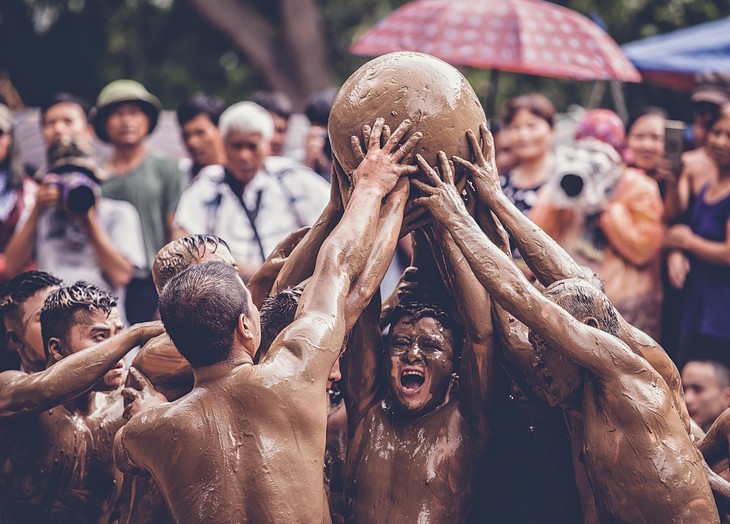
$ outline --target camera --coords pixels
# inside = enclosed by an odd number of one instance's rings
[[[546,184],[545,190],[551,203],[559,208],[576,210],[588,214],[596,213],[602,209],[606,202],[610,200],[618,184],[622,171],[622,161],[617,151],[611,146],[595,139],[576,140],[572,145],[558,148],[556,152],[556,169],[554,175]]]
[[[66,209],[72,213],[82,215],[86,213],[94,206],[101,195],[99,186],[85,173],[78,171],[73,171],[61,174],[58,184],[60,192],[60,200]]]

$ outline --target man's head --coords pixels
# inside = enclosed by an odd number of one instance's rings
[[[58,139],[71,138],[85,141],[91,144],[94,134],[93,128],[88,119],[90,109],[88,104],[80,98],[68,93],[57,93],[50,98],[40,107],[41,117],[41,130],[46,150]]]
[[[534,387],[544,393],[551,404],[573,405],[573,401],[582,384],[582,368],[546,344],[545,340],[538,334],[531,331],[529,337],[535,353],[533,365],[534,373],[528,373],[528,378]],[[619,323],[615,308],[606,297],[591,283],[581,279],[565,279],[552,284],[543,292],[546,297],[560,306],[582,323],[616,336],[619,331]]]
[[[460,331],[444,308],[438,304],[413,301],[400,304],[395,310],[390,331],[386,341],[386,349],[385,370],[389,378],[389,387],[396,405],[401,409],[412,414],[424,414],[434,409],[446,400],[453,374],[456,370],[462,343]]]
[[[158,98],[147,91],[143,85],[132,80],[117,80],[107,85],[99,94],[94,112],[93,124],[97,134],[101,140],[112,144],[117,147],[127,147],[139,145],[155,129],[162,106]]]
[[[46,298],[49,293],[61,285],[61,280],[48,273],[40,271],[28,271],[17,276],[9,281],[0,300],[0,313],[2,317],[6,336],[9,346],[17,351],[24,369],[29,372],[35,372],[42,371],[46,366],[46,357],[41,329],[40,313]]]
[[[264,165],[264,161],[270,151],[270,142],[274,133],[274,123],[268,111],[253,102],[238,102],[227,109],[221,116],[219,126],[223,137],[227,162],[227,168],[238,181],[245,183],[249,182]]]
[[[277,91],[271,92],[261,92],[256,94],[252,97],[252,101],[258,104],[269,112],[274,122],[274,133],[270,143],[270,154],[273,156],[282,156],[287,136],[289,119],[292,113],[293,109],[292,103],[288,96],[281,92]]]
[[[721,106],[726,103],[730,102],[730,74],[718,72],[710,72],[697,75],[696,84],[691,97],[694,119],[693,126],[694,142],[697,147],[705,144],[708,130],[712,120],[716,119]]]
[[[726,366],[719,362],[711,360],[694,360],[688,362],[682,369],[682,381],[687,407],[690,417],[706,432],[718,416],[730,406],[730,371]]]
[[[222,163],[224,161],[223,142],[220,130],[218,128],[219,120],[225,105],[220,98],[211,96],[201,93],[197,93],[180,105],[176,113],[181,132],[183,143],[195,165],[201,167]]]
[[[206,262],[189,268],[171,279],[164,288],[160,296],[160,314],[165,327],[174,344],[194,369],[214,365],[246,352],[253,359],[260,342],[259,314],[236,269],[229,265],[219,262]]]
[[[212,235],[200,234],[187,236],[171,242],[164,246],[156,255],[152,267],[153,277],[158,293],[160,293],[169,280],[191,266],[210,261],[218,261],[236,268],[237,265],[226,242],[220,238]]]
[[[107,292],[87,282],[80,281],[68,287],[61,287],[49,293],[40,314],[41,326],[44,345],[50,358],[55,361],[59,361],[68,356],[90,348],[115,335],[118,328],[117,318],[113,311],[117,304],[116,299]],[[123,383],[122,361],[106,375],[99,385],[114,388]]]

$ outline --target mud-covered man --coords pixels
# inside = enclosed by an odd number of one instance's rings
[[[6,372],[0,378],[0,522],[99,522],[108,520],[117,499],[119,474],[113,464],[112,447],[114,433],[123,424],[122,411],[120,360],[129,350],[163,331],[159,323],[137,325],[117,335],[118,317],[114,312],[115,301],[108,293],[89,284],[80,282],[72,286],[55,289],[49,295],[40,314],[42,335],[49,362],[48,368],[38,373]]]

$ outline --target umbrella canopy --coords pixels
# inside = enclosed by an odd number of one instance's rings
[[[707,72],[730,72],[730,17],[710,22],[625,44],[622,48],[628,57],[647,79],[656,83],[684,89],[691,89],[694,83],[693,78],[695,74]]]
[[[353,54],[375,56],[395,51],[418,51],[436,56],[452,64],[543,76],[581,80],[614,80],[640,82],[641,76],[614,41],[592,21],[575,11],[541,0],[417,0],[401,7],[376,25],[355,42],[350,49]]]

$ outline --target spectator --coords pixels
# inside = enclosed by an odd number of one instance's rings
[[[556,177],[546,185],[539,203],[532,210],[532,219],[562,245],[578,262],[591,268],[604,282],[606,295],[628,322],[659,340],[661,328],[662,286],[660,276],[660,257],[664,233],[663,206],[657,185],[654,181],[639,170],[622,166],[621,158],[625,144],[625,131],[621,119],[612,111],[599,109],[586,112],[577,128],[574,147],[558,149]],[[570,182],[578,184],[571,189]]]
[[[224,107],[223,100],[201,93],[197,93],[180,105],[176,113],[184,145],[188,152],[192,161],[190,169],[190,179],[195,178],[202,168],[207,166],[225,163],[225,154],[222,140],[218,125],[219,119]]]
[[[65,136],[53,142],[48,151],[48,173],[44,176],[39,193],[38,202],[19,224],[18,230],[9,243],[7,253],[9,274],[16,275],[35,256],[39,270],[47,271],[68,282],[85,280],[122,298],[135,269],[144,269],[145,263],[140,221],[135,207],[127,202],[102,198],[98,183],[103,177],[93,160],[91,145],[81,138]]]
[[[89,122],[88,117],[90,108],[86,102],[72,94],[66,93],[59,93],[54,95],[40,107],[42,137],[47,150],[53,142],[65,137],[75,137],[84,139],[91,145],[94,135],[93,128]]]
[[[538,94],[527,94],[511,100],[504,109],[503,120],[511,142],[511,147],[516,165],[511,170],[501,174],[503,190],[510,200],[524,213],[528,215],[537,201],[538,194],[544,183],[550,179],[555,167],[555,161],[552,152],[552,146],[555,109],[552,103],[545,96]]]
[[[172,222],[178,201],[188,181],[175,162],[150,153],[146,145],[146,138],[155,129],[161,108],[161,102],[137,82],[130,80],[117,80],[107,85],[98,96],[93,123],[98,137],[112,146],[112,154],[106,166],[110,177],[101,184],[104,197],[131,202],[137,210],[141,220],[145,251],[146,264],[137,272],[127,288],[126,313],[131,324],[152,319],[156,315],[158,298],[151,275],[151,266],[157,251],[171,239]]]
[[[327,88],[311,95],[305,103],[305,113],[311,124],[305,139],[305,155],[304,164],[329,181],[332,159],[332,152],[327,129],[330,110],[338,90],[334,88]]]
[[[258,267],[280,240],[296,229],[314,223],[329,200],[329,190],[326,183],[303,165],[284,157],[268,157],[270,139],[273,135],[273,122],[268,112],[253,102],[241,102],[230,107],[221,115],[220,126],[224,141],[227,161],[225,166],[210,166],[202,170],[198,178],[182,196],[175,218],[176,238],[192,234],[213,234],[225,240],[238,264],[241,275],[246,279],[250,278]]]
[[[730,101],[730,75],[721,73],[707,73],[699,76],[698,83],[691,98],[693,104],[694,122],[692,127],[694,142],[696,149],[685,152],[682,156],[682,171],[680,175],[678,187],[679,208],[675,216],[669,217],[680,221],[692,207],[700,190],[708,183],[717,177],[717,168],[706,148],[708,130],[707,126],[713,123],[717,120],[721,105]]]
[[[730,406],[730,370],[725,365],[713,360],[691,360],[684,365],[681,378],[684,390],[685,400],[690,417],[706,432],[718,416]]]
[[[16,230],[21,219],[34,206],[38,189],[36,183],[26,176],[17,145],[14,138],[14,127],[11,113],[7,106],[0,104],[0,251],[0,285],[4,286],[10,278],[21,271],[25,267],[11,268],[13,274],[8,274],[8,263],[6,250],[10,239]]]
[[[680,347],[680,362],[695,358],[712,358],[730,367],[730,323],[726,314],[730,306],[730,205],[730,104],[723,104],[717,121],[711,124],[708,136],[707,149],[718,170],[717,179],[710,182],[701,189],[690,215],[689,225],[674,225],[667,234],[666,247],[677,250],[668,256],[668,270],[670,282],[676,287],[684,289],[684,305],[682,323],[682,339]]]
[[[287,138],[288,124],[293,110],[291,101],[288,96],[281,92],[276,91],[274,92],[259,92],[252,97],[252,101],[258,104],[269,112],[274,122],[274,133],[270,143],[270,154],[273,156],[283,156]]]

